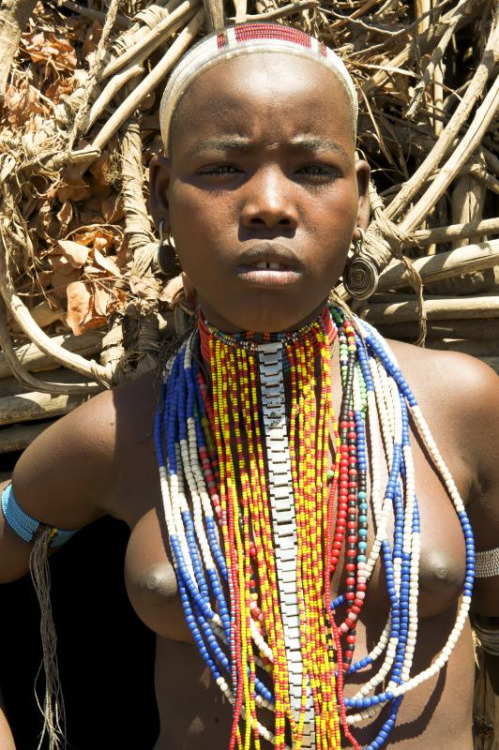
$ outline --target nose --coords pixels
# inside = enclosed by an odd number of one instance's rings
[[[296,204],[293,197],[292,183],[278,167],[269,167],[262,169],[255,173],[247,183],[241,213],[241,223],[246,228],[256,228],[273,229],[277,227],[291,229],[296,228],[298,221],[298,213]]]

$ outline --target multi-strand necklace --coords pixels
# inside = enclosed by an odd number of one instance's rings
[[[460,497],[410,390],[384,342],[368,324],[347,317],[341,308],[332,308],[301,330],[284,334],[223,334],[200,318],[199,326],[168,364],[155,433],[166,524],[181,599],[192,636],[213,677],[234,708],[230,747],[260,748],[262,737],[281,749],[339,750],[343,738],[359,749],[350,728],[380,714],[379,729],[367,750],[384,747],[405,693],[435,675],[447,661],[465,623],[471,599],[474,565],[473,534]],[[461,522],[466,544],[466,578],[455,625],[444,648],[430,667],[415,675],[412,669],[418,626],[420,530],[409,428],[409,412],[442,478]],[[384,572],[390,604],[389,618],[377,644],[365,657],[355,660],[357,626],[375,565]],[[342,393],[339,416],[334,413],[331,383],[331,344],[338,339]],[[352,698],[344,697],[344,679],[368,666],[370,677]],[[332,581],[346,572],[345,590],[331,600]]]

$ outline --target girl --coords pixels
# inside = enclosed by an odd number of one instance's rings
[[[329,295],[342,274],[351,242],[360,246],[368,220],[368,166],[355,155],[357,98],[349,74],[335,54],[305,35],[277,24],[235,26],[207,39],[188,53],[169,81],[160,111],[165,154],[151,164],[151,210],[164,239],[160,255],[168,260],[176,252],[184,274],[184,292],[197,303],[198,317],[192,334],[164,371],[159,395],[156,372],[99,396],[58,422],[24,453],[3,496],[1,579],[9,581],[26,573],[33,537],[43,531],[48,544],[108,513],[126,521],[131,530],[125,570],[129,598],[142,620],[157,633],[156,689],[162,729],[154,750],[236,747],[375,748],[397,745],[398,750],[432,750],[445,738],[445,748],[470,750],[474,662],[468,615],[475,567],[477,575],[472,604],[492,669],[499,642],[494,620],[498,615],[498,463],[496,456],[499,397],[496,374],[467,356],[385,341],[340,306],[329,306]]]

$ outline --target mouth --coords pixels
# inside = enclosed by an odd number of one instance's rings
[[[298,282],[303,272],[303,266],[293,251],[287,246],[279,243],[270,242],[253,245],[244,250],[239,257],[236,271],[237,275],[244,283],[254,285],[260,288],[272,288],[289,286]]]

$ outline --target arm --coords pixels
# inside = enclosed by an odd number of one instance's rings
[[[13,737],[5,715],[4,708],[3,697],[0,691],[0,747],[4,750],[15,750],[15,745]]]
[[[467,384],[469,407],[467,411],[469,444],[471,449],[470,458],[473,462],[473,484],[468,512],[475,536],[475,544],[478,558],[472,606],[472,621],[478,636],[482,643],[484,664],[491,687],[496,697],[495,702],[499,701],[499,379],[497,375],[480,363],[473,363],[475,374],[474,382]],[[499,716],[499,704],[494,713]]]
[[[37,440],[32,443],[20,458],[13,473],[12,486],[16,501],[24,512],[41,523],[63,529],[78,529],[94,521],[106,512],[106,498],[109,493],[112,476],[110,468],[113,445],[113,406],[111,394],[107,392],[99,395],[53,425]],[[0,512],[0,582],[8,582],[20,577],[28,571],[32,545],[22,540],[6,522],[3,512]]]

